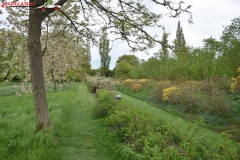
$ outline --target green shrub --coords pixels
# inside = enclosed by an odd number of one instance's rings
[[[116,106],[116,93],[114,91],[110,91],[106,89],[98,89],[96,93],[96,95],[98,99],[98,105],[95,106],[93,110],[92,116],[96,118],[100,118],[108,116],[108,112],[112,107]]]
[[[132,141],[144,135],[146,135],[153,129],[150,125],[150,114],[142,112],[142,111],[136,109],[132,109],[122,106],[121,106],[116,109],[118,110],[112,110],[110,115],[107,117],[106,121],[107,125],[114,129],[115,134],[120,138],[124,139],[126,141]],[[119,110],[119,108],[122,108],[122,110]]]
[[[179,149],[178,145],[182,142],[183,136],[179,132],[178,127],[174,125],[169,126],[165,121],[161,120],[157,121],[153,121],[151,114],[135,109],[124,106],[120,104],[110,110],[111,112],[107,118],[106,123],[113,131],[114,135],[121,139],[123,141],[123,145],[119,147],[121,152],[127,159],[157,159],[180,158],[184,156],[178,153]]]

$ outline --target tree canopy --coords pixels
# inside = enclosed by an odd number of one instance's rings
[[[129,55],[123,54],[125,55],[120,56],[116,62],[116,64],[119,64],[121,62],[126,62],[133,66],[135,66],[139,64],[139,60],[138,57],[137,57],[134,55]]]
[[[177,26],[176,37],[173,43],[174,43],[174,51],[176,55],[178,58],[185,54],[184,52],[186,52],[186,43],[182,27],[181,26],[180,21],[179,21]]]
[[[100,39],[99,46],[99,52],[101,61],[101,65],[100,70],[101,70],[101,74],[105,76],[109,76],[107,74],[109,70],[110,60],[111,62],[111,56],[110,58],[109,53],[111,49],[109,46],[109,40],[107,36],[106,30],[105,27],[102,31],[102,35]]]

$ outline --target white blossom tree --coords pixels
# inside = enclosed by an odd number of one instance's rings
[[[71,33],[67,33],[65,37],[66,38],[54,38],[50,41],[48,43],[48,48],[45,53],[43,57],[44,73],[44,78],[46,83],[53,83],[54,85],[54,89],[56,92],[56,83],[63,83],[64,85],[64,82],[68,81],[67,76],[68,69],[69,70],[81,70],[81,64],[85,62],[83,62],[83,57],[82,57],[86,51],[87,50],[83,47],[86,46],[82,41],[78,41],[74,35],[71,35]],[[57,43],[58,45],[55,44]]]

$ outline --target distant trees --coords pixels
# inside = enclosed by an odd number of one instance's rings
[[[134,55],[127,55],[125,54],[121,56],[121,58],[120,56],[116,62],[116,64],[119,64],[121,62],[126,62],[133,66],[135,66],[139,64],[139,60],[138,57],[137,57]]]
[[[226,74],[232,77],[237,75],[236,74],[235,70],[236,71],[240,65],[240,17],[233,19],[231,24],[225,27],[220,38],[221,44],[220,48],[221,58],[224,63],[226,66],[225,70],[226,69],[227,70],[225,74]]]
[[[133,70],[133,67],[137,66],[138,68],[139,63],[139,59],[134,55],[126,55],[126,54],[118,58],[118,60],[116,62],[116,67],[114,71],[114,77],[116,78],[125,79],[130,77],[130,72],[132,68]]]
[[[163,33],[161,46],[161,50],[159,52],[159,59],[164,60],[168,59],[169,57],[169,52],[168,48],[169,50],[168,37],[169,35],[164,31]]]
[[[203,80],[207,83],[217,80],[226,80],[226,78],[237,77],[239,73],[236,72],[240,65],[240,17],[233,19],[231,25],[225,26],[219,41],[212,37],[203,39],[203,46],[196,48],[187,46],[182,27],[179,20],[177,27],[176,37],[173,43],[173,48],[172,52],[174,53],[176,57],[174,57],[169,49],[168,37],[167,33],[163,32],[161,43],[161,49],[150,58],[146,61],[143,61],[134,67],[126,65],[120,65],[116,68],[118,73],[121,67],[123,72],[123,70],[128,71],[125,77],[138,78],[152,78],[160,80],[163,79],[178,80],[176,79],[182,78],[190,80]],[[117,62],[125,61],[129,63],[129,56],[125,57],[126,55],[119,58]]]
[[[103,28],[102,31],[102,35],[100,39],[99,46],[99,52],[101,60],[101,64],[100,69],[102,75],[107,76],[108,76],[109,71],[109,67],[111,59],[111,56],[110,58],[109,53],[111,49],[109,46],[109,39],[107,37],[107,33],[105,28]]]
[[[90,46],[90,42],[88,41],[86,45],[86,49],[82,48],[84,49],[83,54],[81,58],[81,69],[82,69],[87,73],[89,73],[91,69],[91,57]]]
[[[130,72],[133,66],[127,62],[123,61],[119,63],[118,63],[115,70],[114,77],[120,79],[125,79],[130,78]]]
[[[187,51],[186,43],[182,27],[181,26],[180,21],[179,21],[177,26],[176,37],[173,42],[174,44],[174,52],[177,58],[184,57]]]

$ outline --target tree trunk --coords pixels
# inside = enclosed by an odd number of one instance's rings
[[[36,126],[36,130],[38,131],[44,128],[49,129],[51,129],[51,126],[49,114],[47,101],[45,88],[44,81],[43,68],[42,59],[42,55],[40,39],[41,35],[41,21],[40,16],[42,11],[40,10],[34,9],[30,9],[29,19],[28,34],[28,49],[30,56],[31,77],[33,93],[34,98],[34,102],[36,117],[37,124]]]

